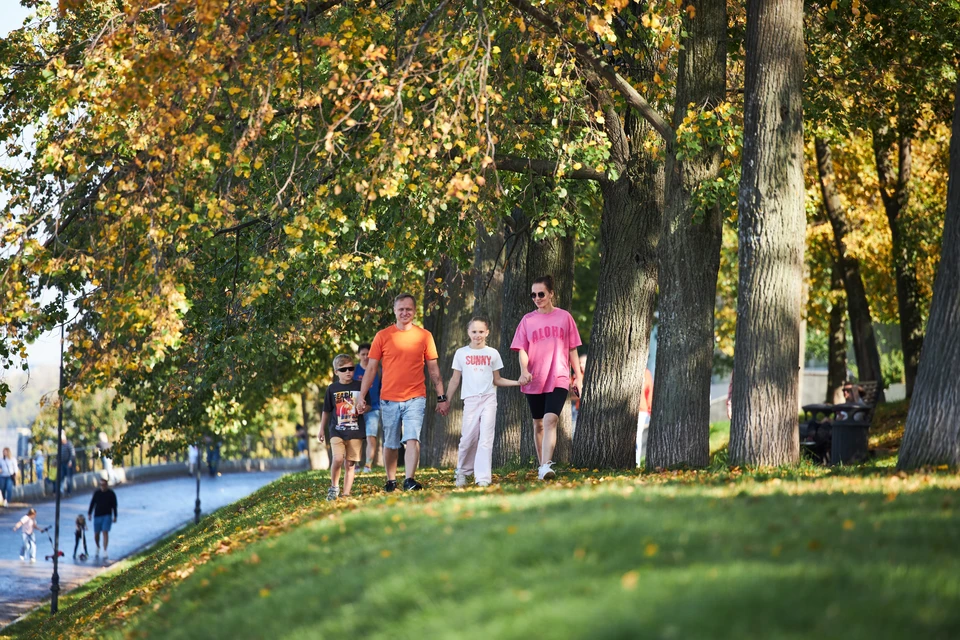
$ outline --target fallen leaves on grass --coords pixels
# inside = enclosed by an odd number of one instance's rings
[[[624,590],[632,590],[636,588],[639,578],[639,572],[634,569],[623,574],[621,578],[621,585]]]

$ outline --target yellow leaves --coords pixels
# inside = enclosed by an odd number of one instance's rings
[[[518,529],[519,528],[515,525],[509,525],[506,530],[507,534],[509,535],[513,535],[517,533]]]
[[[621,576],[621,585],[624,590],[631,591],[635,589],[639,580],[639,572],[635,570],[632,570],[625,573]]]
[[[388,549],[382,549],[380,552],[380,556],[385,559],[390,557],[392,555],[392,551]]]
[[[266,598],[270,596],[271,592],[269,588],[264,587],[259,590],[259,597],[264,598]]]
[[[842,524],[843,530],[848,531],[854,530],[856,526],[855,522],[850,519],[845,519]]]
[[[685,9],[688,15],[689,19],[694,19],[696,15],[696,7],[693,5],[688,5]]]
[[[649,558],[654,556],[658,554],[659,549],[658,545],[654,543],[647,543],[644,548],[644,555]]]

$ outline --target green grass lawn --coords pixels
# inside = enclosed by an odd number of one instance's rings
[[[360,498],[325,504],[326,473],[309,472],[288,476],[159,544],[154,550],[66,596],[56,619],[41,611],[5,631],[7,637],[48,638],[648,638],[960,638],[960,477],[942,471],[907,476],[876,465],[830,470],[806,465],[796,469],[746,473],[739,471],[612,474],[565,471],[556,483],[538,483],[533,474],[508,474],[490,489],[453,490],[451,473],[425,472],[426,491],[415,494],[381,494],[382,476],[362,478]]]

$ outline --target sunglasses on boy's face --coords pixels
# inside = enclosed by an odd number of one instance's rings
[[[530,295],[531,299],[541,298],[541,299],[546,297],[546,292],[541,291],[539,292],[531,292]]]
[[[346,372],[351,372],[355,370],[355,366],[349,366],[347,367],[343,367],[336,370],[336,371],[341,373]]]

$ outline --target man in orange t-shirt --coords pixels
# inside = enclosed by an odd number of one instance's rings
[[[397,488],[396,476],[398,453],[401,443],[405,446],[405,475],[403,490],[420,490],[423,486],[414,479],[419,460],[420,433],[426,408],[426,386],[423,372],[425,363],[438,395],[437,412],[445,416],[449,410],[449,402],[444,392],[443,382],[437,361],[438,355],[434,339],[429,331],[413,324],[416,302],[410,293],[402,293],[394,301],[396,324],[376,333],[369,352],[369,364],[365,371],[361,385],[359,407],[361,412],[366,411],[366,395],[376,376],[381,361],[383,365],[380,395],[381,420],[384,431],[384,460],[387,478],[385,489],[390,493]]]

